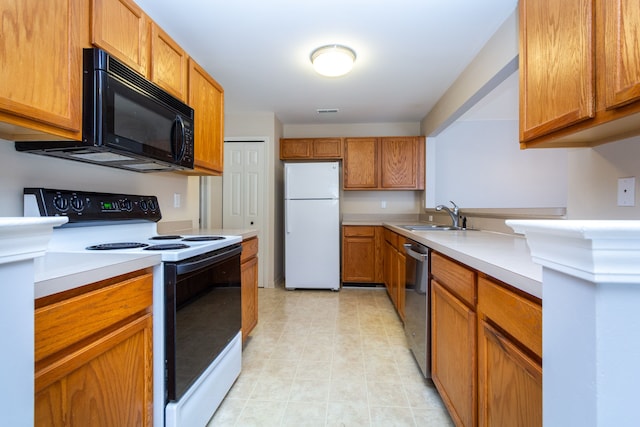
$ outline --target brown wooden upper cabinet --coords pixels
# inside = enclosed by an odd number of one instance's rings
[[[580,0],[559,2],[554,0],[520,0],[520,134],[521,148],[548,147],[594,146],[640,133],[640,44],[637,37],[637,29],[640,24],[640,9],[636,0]]]
[[[193,108],[195,113],[194,132],[194,170],[179,172],[190,175],[221,175],[223,171],[224,107],[224,89],[198,64],[160,27],[154,22],[131,0],[93,0],[92,40],[93,44],[104,49],[180,100],[184,101]],[[114,27],[112,22],[119,22],[122,24]]]
[[[193,60],[189,58],[189,87],[188,104],[196,111],[194,125],[194,138],[195,150],[194,171],[185,173],[199,175],[219,175],[223,174],[224,150],[224,90],[206,71]]]
[[[104,49],[156,84],[183,101],[187,101],[188,73],[188,55],[173,39],[145,14],[143,10],[131,0],[93,0],[92,31],[92,44]],[[120,25],[113,25],[116,21]]]
[[[280,141],[280,160],[338,160],[342,158],[342,138],[282,138]]]
[[[17,141],[42,140],[44,134],[48,139],[65,139],[80,140],[82,124],[82,61],[81,48],[89,46],[88,25],[88,4],[81,0],[63,0],[52,2],[36,0],[24,0],[16,2],[3,2],[2,7],[2,52],[0,59],[0,138]]]
[[[164,31],[150,19],[133,0],[62,0],[54,2],[43,2],[36,0],[24,0],[4,5],[2,11],[5,20],[17,24],[6,28],[2,35],[4,49],[0,59],[0,118],[0,138],[16,141],[43,140],[80,140],[82,136],[82,49],[94,46],[100,47],[148,79],[191,106],[195,112],[195,169],[186,173],[200,175],[220,175],[223,169],[224,92],[221,86],[199,66],[189,58],[188,54]],[[41,69],[56,70],[56,73],[42,73]],[[46,22],[46,25],[30,26],[34,22]]]
[[[188,73],[188,55],[174,40],[156,24],[152,21],[151,26],[151,60],[149,77],[151,81],[155,83],[176,97],[184,101],[187,101]]]
[[[345,190],[423,190],[425,183],[425,144],[424,137],[418,136],[412,137],[344,138],[343,185]]]
[[[146,77],[149,64],[149,19],[140,7],[131,0],[93,0],[92,29],[92,43],[117,57],[127,65],[137,71],[142,75]],[[119,25],[113,25],[115,21]]]

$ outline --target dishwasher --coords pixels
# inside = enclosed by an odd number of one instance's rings
[[[409,239],[404,245],[406,256],[405,305],[405,319],[404,328],[409,346],[425,378],[431,378],[430,364],[431,360],[430,341],[430,311],[429,260],[429,248]]]

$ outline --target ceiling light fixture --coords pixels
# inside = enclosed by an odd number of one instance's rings
[[[345,46],[333,44],[320,47],[314,50],[311,54],[310,58],[316,72],[322,75],[330,77],[338,77],[346,74],[352,69],[356,56],[355,52],[351,49]]]

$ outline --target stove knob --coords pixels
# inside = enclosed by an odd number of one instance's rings
[[[155,211],[157,208],[155,202],[153,200],[149,200],[148,204],[149,208],[151,211]]]
[[[141,200],[139,204],[140,208],[144,211],[146,211],[148,210],[148,206],[146,201],[145,200]]]
[[[84,203],[82,199],[74,195],[72,197],[70,202],[72,209],[78,212],[82,211],[84,208]]]
[[[132,202],[128,199],[124,199],[120,201],[120,208],[124,210],[129,212],[132,211]]]
[[[53,200],[53,205],[55,209],[59,211],[66,212],[69,208],[69,202],[64,196],[60,195],[56,195]]]

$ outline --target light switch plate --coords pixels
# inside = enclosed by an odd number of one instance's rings
[[[635,177],[629,177],[625,178],[618,178],[618,190],[617,192],[618,206],[635,206]]]

